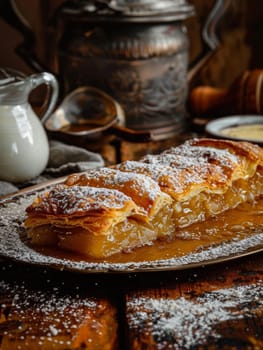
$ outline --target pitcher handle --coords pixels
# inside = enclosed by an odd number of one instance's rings
[[[30,79],[31,86],[31,90],[32,90],[43,84],[47,85],[47,94],[41,109],[43,110],[43,111],[40,116],[41,121],[43,125],[50,116],[58,100],[59,88],[57,80],[53,74],[46,72],[42,72],[44,73],[35,74],[31,75],[28,79]]]

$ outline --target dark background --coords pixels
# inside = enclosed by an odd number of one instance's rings
[[[228,87],[234,79],[246,69],[263,68],[263,52],[262,47],[263,25],[263,2],[260,0],[232,0],[232,1],[226,13],[220,22],[219,29],[219,35],[221,42],[221,46],[212,59],[200,73],[198,79],[198,84],[206,84],[218,87]],[[52,26],[48,25],[55,10],[63,1],[59,0],[16,0],[17,6],[28,20],[34,31],[37,39],[36,52],[41,61],[45,63],[47,67],[51,67],[52,71],[56,71],[54,34]],[[7,24],[0,17],[0,39],[1,45],[0,66],[7,66],[18,69],[26,73],[33,72],[16,54],[15,51],[16,46],[22,42],[22,36]],[[196,7],[196,15],[190,19],[186,20],[190,42],[190,61],[191,63],[202,49],[201,30],[214,1],[210,0],[188,0]]]

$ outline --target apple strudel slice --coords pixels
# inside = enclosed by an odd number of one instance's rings
[[[64,184],[58,185],[44,195],[37,197],[33,204],[27,208],[27,217],[25,225],[32,244],[43,245],[56,245],[63,249],[98,258],[108,256],[120,251],[127,251],[137,246],[147,245],[158,238],[158,233],[168,227],[171,213],[169,206],[172,200],[169,196],[161,191],[158,185],[152,179],[140,174],[123,173],[120,171],[108,168],[102,168],[80,176],[71,174]],[[157,227],[156,223],[162,222],[164,226]],[[170,231],[174,228],[170,227]]]
[[[236,207],[242,202],[253,201],[263,194],[263,150],[258,146],[248,143],[209,139],[194,139],[172,148],[158,155],[147,155],[139,161],[126,161],[113,168],[105,168],[89,171],[84,174],[71,174],[64,183],[37,197],[27,209],[27,216],[25,226],[33,244],[58,246],[63,249],[69,250],[95,258],[102,258],[148,244],[161,237],[173,234],[178,228],[187,226]]]

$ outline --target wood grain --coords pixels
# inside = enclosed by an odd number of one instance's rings
[[[8,281],[5,279],[0,282],[0,328],[1,350],[47,350],[52,349],[56,350],[69,349],[112,350],[116,348],[117,334],[116,309],[110,301],[97,295],[93,297],[83,290],[77,283],[73,283],[70,288],[70,282],[64,283],[61,279],[59,283],[51,282],[47,272],[46,279],[40,277],[38,283],[31,283],[28,278],[27,282],[21,280],[15,283],[13,279]]]
[[[1,263],[0,298],[0,350],[37,349],[61,349],[65,350],[88,349],[127,350],[142,349],[146,350],[175,349],[191,350],[196,349],[262,349],[263,339],[263,253],[222,264],[213,265],[191,270],[173,271],[151,273],[83,275],[64,271],[58,271],[12,263],[7,260]]]
[[[158,349],[261,349],[263,345],[263,271],[262,266],[263,256],[259,255],[242,261],[242,263],[237,262],[230,265],[220,265],[206,269],[201,269],[178,276],[173,279],[171,275],[162,281],[162,285],[157,288],[133,290],[128,293],[126,299],[126,312],[128,349],[145,349],[149,350]]]

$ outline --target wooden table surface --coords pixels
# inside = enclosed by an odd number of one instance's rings
[[[127,274],[82,274],[55,270],[20,264],[5,260],[1,261],[0,304],[0,350],[75,349],[116,349],[120,350],[141,349],[263,349],[263,253],[258,253],[232,261],[189,270]]]

